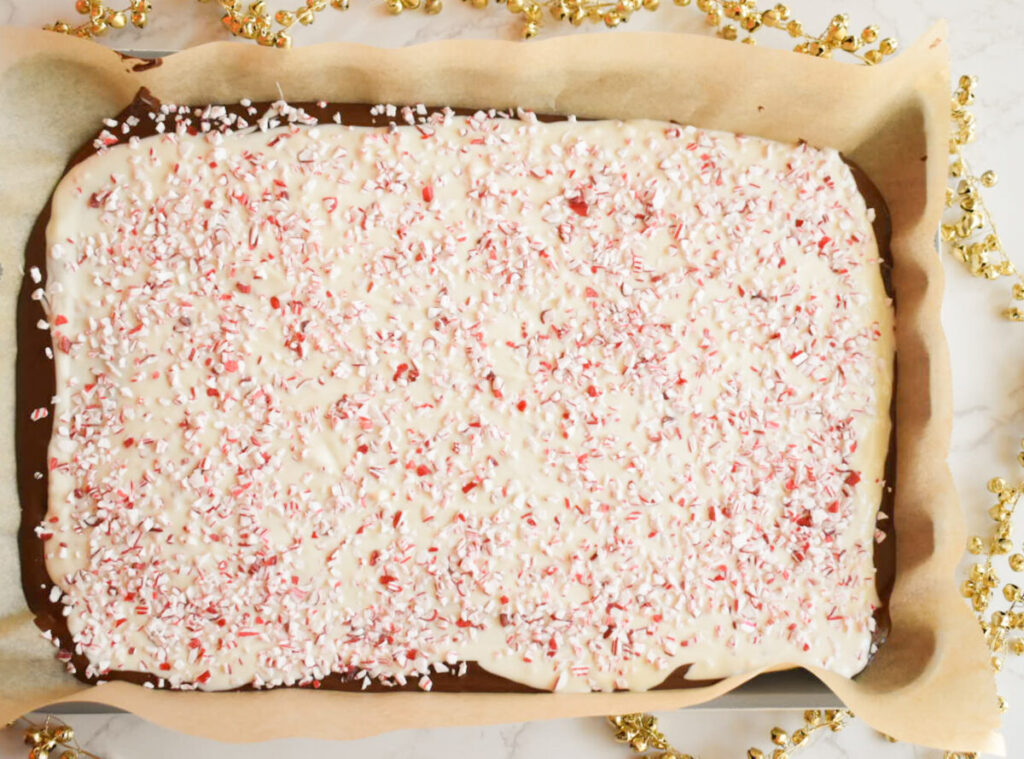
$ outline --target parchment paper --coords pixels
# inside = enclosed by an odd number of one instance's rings
[[[949,91],[945,24],[940,24],[899,58],[878,67],[856,66],[685,35],[633,34],[564,37],[528,44],[488,41],[441,42],[391,51],[340,42],[284,52],[222,42],[175,53],[157,68],[135,72],[132,63],[93,43],[25,29],[0,28],[0,357],[0,387],[14,387],[15,305],[27,235],[72,152],[97,129],[100,119],[120,111],[143,84],[166,101],[189,103],[268,99],[315,99],[489,107],[522,106],[540,111],[594,117],[649,117],[838,148],[864,169],[883,193],[892,215],[898,354],[896,531],[897,577],[891,600],[892,633],[866,671],[853,680],[813,670],[860,718],[895,738],[948,749],[1001,752],[994,680],[977,620],[956,592],[955,568],[964,545],[963,521],[946,461],[951,425],[951,397],[947,347],[938,318],[944,277],[933,239],[942,208],[947,156]],[[65,673],[34,626],[21,593],[15,536],[19,519],[13,444],[14,397],[9,389],[0,398],[0,485],[0,724],[50,702],[87,700],[124,708],[163,726],[210,737],[260,740],[290,736],[353,738],[401,728],[477,724],[673,709],[712,699],[738,686],[756,672],[700,689],[616,694],[360,694],[289,689],[245,694],[154,691],[119,682],[88,688]]]

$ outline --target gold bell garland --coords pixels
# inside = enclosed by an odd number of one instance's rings
[[[16,721],[25,724],[24,741],[29,746],[28,759],[101,759],[96,755],[80,747],[72,726],[49,714],[43,723],[36,723],[24,717]]]
[[[835,52],[846,53],[867,64],[876,64],[897,51],[897,42],[891,38],[879,38],[878,26],[870,25],[854,34],[847,14],[835,15],[821,34],[808,34],[800,21],[792,17],[789,7],[781,3],[762,10],[754,0],[674,0],[674,4],[683,7],[692,6],[704,15],[706,21],[722,38],[756,45],[755,34],[769,28],[782,30],[796,40],[795,51],[829,59]],[[222,23],[233,35],[253,40],[262,45],[286,48],[292,44],[290,29],[296,25],[313,25],[319,13],[330,7],[336,10],[348,10],[351,0],[307,0],[300,7],[271,12],[264,0],[245,3],[240,0],[214,0],[223,10]],[[661,0],[494,0],[496,5],[504,5],[508,12],[522,18],[524,39],[536,36],[548,18],[577,25],[587,22],[602,23],[611,29],[628,21],[635,12],[659,10]],[[109,9],[103,0],[75,0],[76,11],[91,18],[79,26],[59,21],[46,28],[85,37],[104,34],[108,27],[123,28],[129,20],[136,26],[145,26],[150,8],[147,0],[133,0],[129,9],[121,11]],[[392,16],[416,9],[434,15],[443,9],[443,0],[384,0],[383,6]],[[476,9],[487,8],[491,0],[461,0]],[[206,4],[212,0],[197,0]]]
[[[105,34],[110,29],[122,29],[130,24],[138,28],[143,28],[147,25],[150,9],[149,0],[130,0],[128,8],[119,10],[110,8],[101,0],[75,0],[75,10],[79,15],[89,17],[84,21],[78,24],[59,20],[44,28],[49,30],[84,38],[89,38]]]
[[[1024,597],[1024,591],[1015,583],[1002,584],[1000,595],[1005,602],[1000,609],[989,612],[996,590],[1002,583],[993,563],[996,556],[1006,556],[1010,570],[1015,573],[1024,571],[1024,553],[1013,553],[1012,522],[1016,507],[1024,494],[1024,479],[1015,485],[1008,483],[1002,476],[989,480],[988,489],[998,499],[988,512],[995,523],[994,535],[987,541],[979,536],[970,537],[967,548],[969,552],[983,558],[970,568],[968,579],[962,583],[961,592],[969,600],[978,616],[992,654],[992,667],[999,672],[1006,655],[1024,655],[1024,613],[1021,608]],[[1017,459],[1024,468],[1024,439]]]
[[[773,747],[765,750],[755,747],[749,748],[746,753],[747,759],[788,759],[795,750],[808,745],[816,731],[827,729],[833,732],[839,732],[854,715],[846,709],[833,709],[825,710],[811,709],[803,712],[803,726],[790,733],[778,726],[772,728],[769,735]],[[656,752],[648,755],[652,759],[696,759],[693,755],[685,753],[673,747],[659,728],[657,718],[652,715],[639,713],[608,717],[608,722],[615,731],[615,740],[627,744],[635,753],[642,754],[652,750]]]
[[[968,109],[975,99],[976,77],[964,75],[960,77],[951,102],[953,133],[949,144],[951,185],[946,188],[946,207],[957,211],[959,218],[942,224],[941,235],[944,241],[950,244],[952,253],[974,276],[995,279],[1006,276],[1017,277],[1012,289],[1013,300],[1024,301],[1024,274],[1018,272],[1007,254],[992,218],[985,205],[981,190],[995,185],[998,177],[993,170],[986,170],[978,174],[972,171],[964,153],[964,147],[976,139],[975,117]],[[1024,304],[1008,306],[1004,311],[1005,316],[1014,321],[1024,321]]]
[[[998,179],[993,171],[972,172],[963,151],[976,137],[975,119],[967,107],[974,101],[976,78],[962,75],[950,103],[954,132],[949,144],[951,186],[946,190],[946,208],[959,207],[959,219],[942,225],[941,237],[973,275],[990,279],[1016,275],[1013,299],[1024,302],[1024,275],[1015,270],[982,198],[981,187],[993,187]],[[1002,595],[1008,606],[986,616],[999,580],[992,558],[1006,554],[1011,571],[1024,572],[1024,553],[1012,553],[1012,517],[1024,490],[1024,481],[1015,486],[995,477],[987,485],[999,501],[989,511],[997,526],[991,540],[975,536],[968,541],[968,552],[985,557],[972,568],[961,589],[977,613],[992,654],[992,667],[999,672],[1006,654],[1024,655],[1024,590],[1013,582],[1002,585]],[[852,35],[848,14],[835,15],[821,34],[811,36],[783,3],[761,11],[754,0],[697,0],[695,5],[720,38],[756,45],[755,33],[769,27],[783,30],[798,41],[793,51],[830,59],[835,52],[849,54],[867,65],[875,65],[898,49],[895,38],[879,38],[878,26],[871,25]],[[308,0],[296,10],[280,10],[271,15],[264,0],[244,4],[239,0],[217,0],[224,12],[221,21],[231,33],[266,46],[289,48],[292,40],[288,30],[296,24],[311,25],[327,7],[346,11],[350,0]],[[656,11],[660,0],[494,0],[524,20],[523,37],[536,37],[545,15],[580,26],[586,20],[616,28],[638,10]],[[131,0],[128,10],[111,10],[100,0],[76,0],[75,11],[90,18],[77,26],[59,20],[46,29],[87,38],[132,24],[144,28],[151,8],[148,0]],[[813,733],[824,728],[837,733],[853,715],[847,710],[806,710],[803,725],[790,734],[777,725],[770,730],[771,748],[767,751],[754,747],[747,750],[747,759],[785,759],[809,742]],[[695,759],[671,746],[652,714],[630,714],[608,717],[618,741],[627,743],[638,755],[654,750],[658,759]],[[30,723],[26,733],[30,759],[48,759],[53,748],[62,748],[61,758],[98,757],[79,748],[72,729],[63,722],[51,729],[49,716],[43,726]],[[442,10],[442,0],[386,0],[385,6],[391,14],[420,9],[432,15]],[[1011,305],[1003,314],[1013,321],[1024,321],[1024,309]],[[975,753],[945,752],[946,759],[974,759]],[[467,0],[474,8],[486,8],[489,0]],[[675,6],[691,6],[693,0],[674,0]],[[1024,440],[1018,459],[1024,468]]]

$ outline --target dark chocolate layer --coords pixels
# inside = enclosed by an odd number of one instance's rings
[[[43,521],[48,509],[48,478],[47,451],[52,431],[53,416],[32,423],[28,416],[34,408],[50,407],[56,384],[53,362],[46,358],[45,350],[52,347],[50,331],[37,329],[37,321],[45,316],[41,305],[30,297],[37,286],[27,273],[34,266],[46,277],[46,229],[52,209],[49,200],[37,219],[26,248],[25,275],[19,297],[17,315],[16,414],[15,425],[18,488],[22,507],[19,540],[23,590],[38,627],[60,640],[59,658],[72,664],[77,678],[88,684],[107,679],[157,685],[158,677],[134,671],[111,671],[99,677],[86,677],[87,657],[75,653],[61,603],[50,601],[49,595],[53,582],[46,569],[43,544],[33,530]],[[893,428],[885,470],[886,483],[880,509],[890,517],[879,523],[887,538],[875,547],[876,585],[882,604],[875,614],[877,627],[873,643],[882,645],[890,627],[888,603],[895,577],[895,539],[892,516],[895,470],[895,432]],[[434,692],[540,692],[533,688],[488,672],[474,662],[468,662],[465,675],[431,673]],[[874,231],[883,260],[882,273],[887,293],[892,297],[890,236],[891,225],[887,207],[879,191],[859,167],[850,165],[867,206],[875,211]],[[345,124],[357,126],[388,126],[395,118],[372,114],[370,104],[295,103],[322,123],[331,123],[337,113]],[[130,134],[143,137],[156,134],[155,122],[147,116],[161,105],[147,90],[141,89],[131,104],[116,117],[119,124],[132,115],[139,121]],[[656,690],[709,686],[718,680],[686,680],[690,665],[681,666],[666,678]],[[323,689],[356,691],[363,690],[362,681],[353,680],[354,673],[329,675],[315,686]],[[370,692],[394,690],[420,690],[414,681],[402,686],[374,682],[365,689]],[[92,138],[70,160],[65,172],[95,153]],[[225,105],[227,111],[251,118],[242,105]],[[564,115],[537,115],[542,122],[564,120]],[[255,103],[259,113],[264,112],[270,103]],[[457,114],[470,115],[474,109],[454,109]],[[895,404],[890,413],[895,423]],[[236,690],[254,690],[250,685]]]

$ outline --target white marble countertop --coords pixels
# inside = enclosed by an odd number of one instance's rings
[[[885,32],[908,44],[940,16],[950,20],[953,72],[978,74],[980,83],[975,111],[981,137],[968,153],[977,168],[997,168],[1002,180],[986,197],[1008,249],[1017,252],[1017,266],[1024,266],[1024,225],[1012,217],[1014,201],[1024,195],[1024,80],[1019,75],[1024,8],[1017,0],[899,0],[789,0],[795,15],[809,27],[823,27],[835,12],[848,12],[854,25],[878,23]],[[1015,459],[1024,430],[1024,327],[996,318],[1008,298],[1006,282],[997,285],[972,278],[948,256],[945,261],[948,278],[944,320],[953,356],[955,417],[951,463],[971,531],[986,534],[991,524],[986,514],[991,499],[984,488],[988,476],[1020,476]],[[300,756],[435,757],[454,755],[522,759],[551,756],[626,757],[631,752],[614,741],[602,719],[563,720],[499,726],[406,731],[353,742],[294,740],[232,745],[173,733],[126,714],[69,716],[84,746],[105,759],[128,757],[218,759]],[[457,0],[449,0],[440,16],[408,11],[395,19],[387,15],[382,1],[361,0],[343,14],[328,8],[314,26],[296,28],[296,45],[341,39],[382,46],[401,46],[442,38],[516,38],[520,22],[498,6],[480,12]],[[767,731],[777,723],[791,730],[800,723],[800,712],[774,710],[700,710],[659,715],[664,729],[679,748],[706,759],[744,756],[747,746],[767,747]],[[145,30],[127,29],[104,38],[103,43],[133,49],[172,50],[228,37],[218,21],[220,5],[189,0],[155,0],[150,24]],[[889,744],[860,722],[840,733],[823,737],[798,755],[819,758],[876,756],[884,758],[941,757],[943,752],[901,744]],[[1024,661],[1009,661],[1000,677],[1000,690],[1011,706],[1004,724],[1009,757],[1024,754]],[[0,0],[0,23],[36,27],[59,18],[74,20],[73,0]],[[707,33],[700,13],[691,8],[680,9],[663,0],[664,7],[656,13],[637,13],[626,28]],[[24,756],[20,729],[0,730],[0,758]],[[786,35],[766,30],[761,44],[787,45]],[[578,32],[567,25],[551,22],[541,35]],[[588,24],[581,31],[604,30]]]

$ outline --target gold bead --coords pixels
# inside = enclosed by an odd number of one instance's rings
[[[993,554],[1000,555],[1008,554],[1013,548],[1012,543],[1010,540],[1004,538],[993,541]],[[1018,596],[1019,594],[1019,588],[1018,590]],[[1012,598],[1007,600],[1013,600]]]
[[[92,21],[89,28],[92,34],[99,36],[104,34],[107,30],[107,25],[105,21],[101,19],[97,19]]]
[[[80,753],[76,749],[70,748],[66,748],[60,755],[59,759],[80,759]]]
[[[840,46],[844,51],[851,52],[855,52],[860,48],[861,44],[860,40],[856,36],[848,35],[840,40]]]
[[[610,28],[617,27],[623,20],[622,15],[615,11],[610,11],[604,15],[603,20],[606,26]]]
[[[648,747],[648,742],[643,736],[637,736],[630,741],[629,744],[632,750],[637,753],[645,753]]]
[[[808,42],[805,51],[808,54],[818,57],[827,58],[831,58],[831,49],[819,41],[813,40]]]
[[[685,7],[691,5],[691,0],[674,0],[674,4],[680,7]]]
[[[296,19],[295,13],[288,10],[279,10],[275,15],[275,19],[278,24],[286,28],[290,27],[295,23]]]
[[[88,0],[76,0],[75,5],[75,11],[81,15],[90,15],[92,8],[92,3]]]
[[[331,7],[337,10],[347,10],[349,7],[349,0],[330,0]]]
[[[718,34],[721,38],[732,41],[736,40],[738,37],[738,30],[736,26],[732,24],[727,24],[719,29]]]
[[[747,750],[747,759],[764,759],[764,752],[757,748],[752,747]]]
[[[994,656],[990,659],[993,669],[997,672],[1001,671],[1002,665],[1002,661],[998,657]]]
[[[756,39],[752,36],[746,36],[741,41],[742,43],[748,45],[756,45]]]
[[[968,541],[968,546],[967,548],[970,553],[977,555],[982,553],[984,549],[984,543],[981,537],[977,536],[972,536]]]
[[[772,759],[789,759],[789,753],[783,749],[779,748],[774,750],[772,754]]]
[[[884,38],[879,43],[879,50],[884,55],[890,55],[896,52],[898,45],[897,41],[892,38]]]
[[[986,187],[992,187],[998,182],[998,176],[993,170],[988,170],[983,172],[980,178],[982,184]]]
[[[971,90],[977,85],[977,77],[970,75],[962,75],[959,79],[958,84],[960,89]]]
[[[658,9],[659,5],[659,0],[643,0],[642,7],[646,10],[650,11],[654,11]]]
[[[869,44],[873,43],[878,39],[879,29],[878,25],[871,25],[864,28],[861,33],[861,38],[864,42]]]
[[[120,29],[125,27],[128,20],[124,12],[120,11],[111,12],[106,19],[110,26],[116,29]]]
[[[796,746],[800,746],[806,743],[809,737],[808,733],[803,729],[796,729],[792,735],[792,743]]]
[[[1024,309],[1016,307],[1010,307],[1004,310],[1005,317],[1013,321],[1024,321]],[[1024,452],[1018,456],[1018,460],[1024,467]]]
[[[523,12],[524,5],[523,0],[507,0],[507,5],[508,9],[511,13],[516,14]]]
[[[1005,479],[1000,477],[994,477],[987,482],[987,487],[990,492],[995,494],[1005,490],[1007,487],[1007,483]]]
[[[1024,639],[1020,638],[1015,638],[1009,643],[1008,647],[1009,651],[1015,655],[1024,655]]]
[[[28,754],[29,759],[49,759],[50,751],[41,746],[36,746],[31,749]]]
[[[531,39],[537,36],[539,29],[537,22],[528,22],[524,24],[522,35],[523,39]]]
[[[133,25],[138,28],[144,28],[148,23],[148,16],[146,12],[142,11],[136,11],[131,14],[131,20]]]
[[[771,741],[778,746],[784,746],[788,743],[789,737],[785,730],[780,727],[773,727],[770,733]]]
[[[284,49],[289,49],[292,45],[292,40],[289,34],[283,32],[279,32],[274,39],[275,48]]]
[[[705,21],[707,25],[716,27],[722,24],[723,16],[721,11],[716,8],[708,12],[705,16]]]
[[[541,21],[542,13],[542,7],[535,2],[524,3],[522,12],[527,21],[536,23]]]
[[[796,19],[789,21],[786,27],[787,31],[792,38],[800,37],[803,33],[803,25]]]
[[[787,20],[791,14],[789,7],[784,4],[779,3],[774,6],[774,10],[778,16],[780,20]]]
[[[46,731],[37,727],[29,727],[24,734],[24,742],[30,746],[38,745],[43,742]]]
[[[725,16],[736,20],[743,18],[745,11],[743,5],[737,2],[726,2],[721,5]]]
[[[434,15],[440,13],[443,8],[443,4],[442,0],[426,0],[424,6],[424,10],[427,14]]]
[[[75,736],[74,731],[69,725],[60,725],[53,732],[54,739],[61,743],[68,743],[74,740]]]
[[[487,5],[487,0],[471,0],[471,4],[474,8],[479,9],[484,9]]]
[[[1021,588],[1012,583],[1008,583],[1003,588],[1003,597],[1009,602],[1013,603],[1021,599]]]
[[[806,710],[803,715],[804,722],[810,726],[815,726],[821,722],[821,714],[820,710]]]
[[[875,65],[882,62],[883,54],[878,50],[869,50],[864,55],[865,62],[869,65]]]
[[[388,12],[393,15],[397,15],[401,13],[404,7],[401,0],[387,0],[386,7]]]

